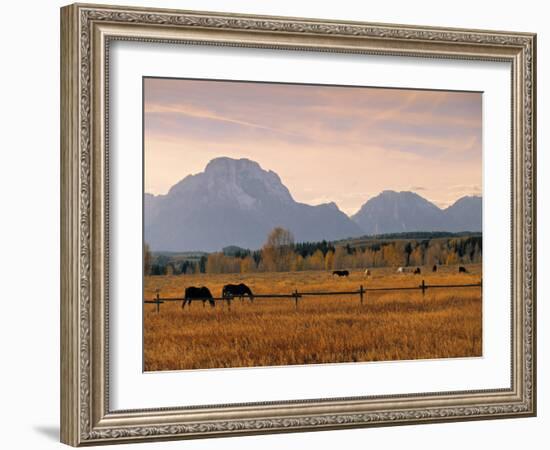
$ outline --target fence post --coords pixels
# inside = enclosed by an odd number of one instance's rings
[[[161,312],[160,311],[160,289],[157,289],[156,292],[156,305],[157,313]]]
[[[422,284],[419,286],[422,290],[422,294],[423,298],[425,294],[425,290],[427,289],[427,286],[425,284],[425,280],[422,280]]]
[[[360,298],[360,302],[362,306],[363,304],[363,298],[364,292],[363,285],[360,285],[360,292],[359,290]]]
[[[299,297],[297,289],[296,288],[294,292],[293,296],[294,294],[295,304],[295,308],[297,311],[298,307],[298,299]]]

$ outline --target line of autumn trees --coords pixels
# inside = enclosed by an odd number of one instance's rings
[[[180,260],[172,260],[168,257],[160,258],[153,257],[146,244],[144,255],[144,274],[149,275],[208,273],[230,273],[275,272],[314,270],[360,269],[374,267],[388,267],[479,263],[482,257],[482,236],[470,236],[447,238],[384,240],[367,241],[355,246],[345,245],[335,245],[327,241],[315,242],[295,243],[291,232],[278,226],[270,232],[262,249],[254,251],[238,248]]]

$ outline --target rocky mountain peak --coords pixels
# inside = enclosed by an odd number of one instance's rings
[[[155,250],[172,250],[213,251],[232,245],[248,248],[258,248],[264,243],[268,233],[276,226],[282,226],[289,229],[298,241],[331,240],[361,235],[362,230],[333,204],[313,206],[296,202],[275,172],[263,169],[258,163],[245,158],[239,159],[220,157],[210,161],[203,172],[186,177],[171,188],[167,195],[145,198],[145,239]]]

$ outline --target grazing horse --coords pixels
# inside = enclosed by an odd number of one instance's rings
[[[348,277],[349,275],[349,271],[347,270],[334,270],[332,274],[333,276],[336,275],[339,277]]]
[[[243,300],[244,296],[248,296],[248,297],[252,303],[254,299],[253,294],[250,288],[243,283],[237,285],[233,284],[228,284],[223,287],[222,292],[222,297],[229,299],[233,298],[238,297]]]
[[[208,301],[212,308],[216,305],[212,295],[210,291],[207,287],[189,287],[185,289],[185,294],[184,299],[182,305],[182,310],[187,302],[190,308],[191,300],[201,300],[204,308],[206,301]]]
[[[421,274],[421,270],[418,266],[414,271],[414,273],[415,275],[420,274]]]
[[[397,273],[406,273],[408,270],[407,269],[403,267],[399,267],[397,270]]]
[[[366,269],[364,273],[365,277],[369,277],[371,274],[370,270],[368,269]]]
[[[434,264],[432,270],[432,272],[437,272],[437,265]]]
[[[459,266],[459,270],[458,268],[459,273],[468,273],[467,269],[465,267],[461,266]]]

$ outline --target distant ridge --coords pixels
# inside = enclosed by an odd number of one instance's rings
[[[456,237],[456,238],[480,235],[482,232],[470,231],[458,232],[436,231],[419,231],[417,232],[409,232],[393,233],[377,234],[365,235],[354,238],[351,240],[405,240],[410,239],[419,240],[428,239],[451,238]],[[338,243],[346,242],[348,240],[344,239],[345,240],[335,241]]]

